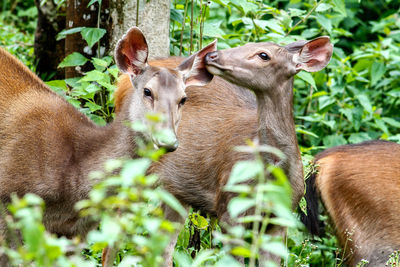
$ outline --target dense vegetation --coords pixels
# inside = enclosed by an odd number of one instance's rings
[[[300,1],[216,0],[206,1],[171,0],[171,55],[188,55],[218,37],[218,48],[222,49],[252,42],[272,41],[281,44],[301,39],[308,39],[327,34],[335,45],[333,57],[327,68],[317,73],[299,73],[295,81],[295,113],[298,136],[305,167],[315,153],[327,147],[373,139],[383,139],[400,142],[400,9],[400,2],[395,0],[365,1],[352,0]],[[6,216],[11,230],[20,229],[25,245],[11,250],[2,240],[2,251],[8,254],[15,264],[27,265],[34,262],[35,266],[95,266],[104,246],[116,244],[121,250],[117,263],[123,266],[139,265],[154,266],[162,262],[162,251],[176,225],[163,219],[159,203],[163,201],[177,209],[182,215],[186,213],[173,197],[161,189],[153,189],[157,177],[144,175],[151,161],[159,157],[160,153],[143,144],[139,152],[142,158],[134,161],[113,161],[106,166],[104,171],[93,175],[100,177],[110,177],[96,187],[91,194],[91,199],[79,205],[87,216],[93,216],[101,222],[101,227],[89,234],[87,240],[57,238],[46,233],[41,222],[43,203],[36,196],[28,196],[21,200],[14,198],[10,210],[13,217]],[[235,200],[236,215],[249,207],[248,201],[257,197],[258,185],[267,185],[269,190],[256,205],[266,214],[274,213],[277,217],[267,223],[289,226],[287,241],[283,243],[266,234],[256,234],[241,227],[236,227],[223,234],[212,219],[203,217],[195,211],[191,213],[179,238],[175,258],[176,266],[234,266],[238,264],[231,255],[247,256],[249,260],[246,264],[253,266],[259,247],[253,240],[260,240],[262,247],[282,256],[287,266],[339,266],[344,263],[331,229],[327,229],[327,237],[310,241],[309,237],[290,211],[290,196],[287,181],[280,171],[268,165],[267,170],[274,173],[277,180],[266,182],[264,178],[264,169],[260,161],[239,163],[231,174],[232,184],[256,176],[259,183]],[[74,66],[91,59],[94,70],[86,73],[83,78],[48,82],[50,86],[96,122],[102,125],[112,118],[112,94],[117,73],[110,57],[86,59],[78,56],[64,61],[62,66]],[[3,1],[0,17],[0,45],[16,55],[34,71],[36,66],[33,56],[33,39],[36,11],[33,1]],[[250,143],[247,149],[257,154],[257,147]],[[121,175],[112,175],[113,171],[122,166]],[[116,194],[105,194],[111,190]]]

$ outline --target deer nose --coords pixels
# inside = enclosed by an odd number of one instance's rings
[[[218,59],[218,52],[216,51],[212,51],[214,52],[207,53],[205,58],[206,62],[210,62],[215,61]]]

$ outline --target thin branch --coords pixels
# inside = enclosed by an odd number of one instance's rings
[[[306,16],[295,24],[288,32],[285,36],[287,36],[298,26],[302,23],[304,23],[309,17],[312,13],[319,5],[319,4],[323,2],[323,0],[322,0],[318,2],[317,2],[313,8],[308,12]]]
[[[187,14],[188,0],[186,0],[185,5],[184,14],[182,24],[182,26],[180,40],[180,49],[179,56],[183,55],[182,54],[183,44],[183,37],[185,25],[186,17]]]

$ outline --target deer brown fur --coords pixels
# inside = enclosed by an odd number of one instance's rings
[[[14,57],[0,47],[0,199],[3,203],[10,201],[10,195],[14,193],[21,196],[27,193],[34,193],[44,199],[46,206],[43,219],[45,227],[51,232],[69,237],[77,235],[83,235],[96,224],[85,218],[80,218],[74,207],[77,202],[86,198],[95,181],[89,179],[88,174],[95,170],[101,170],[108,159],[135,157],[136,149],[135,137],[138,135],[124,122],[144,121],[146,112],[158,112],[170,120],[165,126],[175,132],[180,119],[182,100],[185,96],[185,87],[189,84],[206,84],[212,77],[201,64],[193,64],[202,61],[207,52],[215,50],[215,42],[185,61],[175,69],[162,67],[152,67],[147,65],[147,54],[148,50],[145,38],[138,28],[132,27],[117,45],[116,54],[118,67],[130,76],[130,80],[138,90],[129,92],[125,96],[126,105],[121,109],[113,122],[104,127],[97,126],[84,115],[45,85],[38,77]],[[0,221],[1,235],[5,234],[5,223]],[[160,147],[170,147],[169,143],[155,142]],[[146,95],[146,89],[150,91],[151,95]],[[141,136],[149,139],[153,136]]]
[[[281,162],[266,154],[266,162],[280,165],[289,177],[293,190],[293,207],[297,204],[303,194],[303,183],[302,166],[296,138],[292,111],[293,89],[293,76],[300,70],[316,71],[326,66],[332,53],[332,46],[329,42],[329,38],[324,37],[310,42],[297,42],[285,47],[270,43],[250,44],[246,46],[210,53],[206,57],[206,66],[210,72],[227,80],[215,77],[210,84],[201,88],[188,87],[187,91],[188,101],[184,108],[181,122],[178,132],[180,147],[174,152],[164,156],[160,161],[151,167],[151,171],[158,173],[164,187],[178,198],[182,203],[200,209],[229,222],[226,206],[232,196],[222,190],[236,161],[252,158],[252,155],[233,151],[234,146],[245,145],[245,140],[259,137],[261,142],[281,149],[288,158]],[[125,103],[124,95],[134,88],[127,83],[127,78],[122,76],[116,95],[116,103],[123,107]],[[267,51],[271,58],[270,62],[258,62],[256,56],[263,51]],[[149,64],[176,64],[183,59],[171,58],[164,60],[156,61]],[[246,53],[250,53],[259,66],[245,61],[251,57]],[[226,69],[232,70],[228,77]],[[240,70],[231,66],[241,66]],[[255,94],[245,89],[252,89]],[[307,54],[306,60],[301,57]],[[317,60],[314,54],[318,54]],[[168,263],[172,265],[172,260]]]
[[[344,259],[349,266],[356,266],[362,259],[370,261],[366,266],[384,266],[392,252],[400,249],[400,235],[399,231],[400,213],[400,203],[399,199],[400,193],[400,144],[384,141],[370,141],[359,144],[340,146],[328,149],[318,154],[315,159],[317,173],[307,180],[307,191],[306,196],[307,202],[318,202],[317,194],[321,196],[322,201],[334,225],[337,236],[344,251]],[[318,214],[317,205],[311,205],[315,210],[308,210],[306,214],[312,214],[313,223],[317,224]],[[318,229],[316,225],[312,232],[318,235]]]

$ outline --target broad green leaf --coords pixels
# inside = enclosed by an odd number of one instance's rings
[[[83,27],[75,27],[77,28],[73,28],[61,31],[57,36],[57,41],[58,41],[66,37],[66,35],[77,33],[82,31]]]
[[[332,29],[332,23],[330,19],[321,14],[316,14],[316,19],[321,26],[325,29],[326,29],[328,33],[331,33]]]
[[[286,258],[288,253],[287,249],[283,243],[282,242],[267,240],[263,242],[261,246],[263,250],[269,251],[270,252],[283,258]]]
[[[314,10],[317,12],[324,12],[332,8],[332,5],[324,3],[320,3],[316,9]]]
[[[95,70],[87,72],[85,76],[80,80],[82,81],[86,81],[90,82],[94,81],[96,82],[105,81],[109,81],[109,76],[106,74],[102,72],[97,70]]]
[[[343,16],[347,16],[346,8],[345,3],[345,1],[343,0],[332,0],[332,2],[334,5],[334,9],[338,12]]]
[[[62,93],[63,92],[68,91],[68,88],[66,83],[65,80],[54,80],[46,82],[45,82],[52,90],[58,93]]]
[[[187,211],[175,197],[167,191],[158,189],[157,192],[161,200],[166,204],[177,212],[184,218],[186,218],[187,214]]]
[[[250,249],[246,248],[242,246],[236,246],[238,247],[234,247],[231,251],[231,254],[235,256],[245,257],[249,257],[251,256],[251,252]]]
[[[230,175],[227,185],[231,185],[243,182],[255,177],[256,176],[260,174],[263,170],[263,166],[260,162],[256,161],[238,161],[234,166]]]
[[[88,45],[90,48],[103,37],[106,32],[106,30],[105,29],[95,28],[90,28],[86,27],[81,30],[81,34],[83,38],[88,44]]]
[[[211,256],[215,253],[213,250],[201,250],[196,256],[196,257],[191,265],[191,267],[197,267],[204,266],[203,264],[208,260],[209,260]]]
[[[392,126],[396,128],[400,128],[400,122],[394,119],[387,117],[383,117],[382,120],[391,126]]]
[[[240,197],[234,197],[228,204],[228,211],[232,218],[235,218],[240,214],[246,211],[255,205],[255,199]]]
[[[219,38],[223,38],[224,32],[220,27],[221,22],[207,22],[207,20],[204,24],[204,28],[203,35],[205,36]]]
[[[336,103],[336,99],[335,98],[328,95],[324,96],[322,96],[318,98],[318,106],[320,111],[324,111],[324,109],[325,109]]]
[[[360,143],[364,141],[365,141],[373,139],[366,133],[352,133],[348,139],[350,141],[348,142],[353,144],[357,143]]]
[[[204,217],[197,213],[192,213],[189,217],[189,218],[193,224],[194,225],[199,229],[206,229],[208,226],[209,225],[207,220]]]
[[[96,103],[91,102],[87,102],[86,101],[85,106],[89,108],[91,112],[92,112],[102,109],[102,107],[101,106],[96,104]]]
[[[372,108],[371,102],[370,101],[368,97],[364,94],[360,94],[356,95],[356,97],[365,110],[370,114],[372,114],[373,113]]]
[[[313,77],[310,73],[305,71],[300,71],[302,72],[299,72],[296,76],[303,80],[309,84],[314,88],[317,89],[315,81]]]
[[[121,172],[121,176],[124,181],[126,181],[126,185],[130,185],[131,183],[132,178],[136,177],[137,176],[143,176],[145,175],[147,170],[151,163],[151,160],[146,158],[140,158],[138,159],[130,160],[129,162],[125,164],[125,165]]]
[[[87,7],[89,7],[95,3],[97,2],[97,4],[98,2],[100,6],[102,1],[103,0],[92,0],[88,3]]]
[[[386,70],[384,63],[380,62],[374,62],[371,67],[370,75],[371,77],[371,86],[373,86],[381,79],[384,74]]]
[[[71,67],[76,66],[80,66],[85,64],[88,60],[88,59],[81,54],[77,52],[74,52],[66,57],[58,66],[58,68]]]
[[[329,147],[327,148],[332,147],[346,144],[347,142],[345,138],[341,135],[328,135],[323,138],[323,142],[324,146]]]

